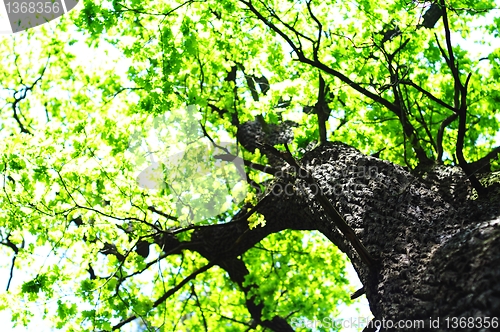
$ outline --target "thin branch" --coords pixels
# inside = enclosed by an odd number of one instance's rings
[[[136,14],[140,14],[152,16],[164,16],[165,18],[179,9],[188,4],[190,4],[198,1],[190,0],[189,0],[173,8],[166,12],[162,13],[158,13],[142,11],[138,9],[132,8],[130,8],[120,3],[117,4],[126,9],[127,10],[115,10],[115,13],[119,13],[126,12],[130,11]]]
[[[299,48],[302,49],[302,45],[300,39],[301,37],[308,41],[314,45],[315,41],[310,37],[296,30],[294,26],[298,20],[298,15],[300,14],[296,14],[296,16],[295,20],[292,25],[283,21],[275,12],[272,8],[267,5],[267,3],[261,0],[258,0],[266,9],[271,16],[271,17],[276,19],[276,20],[282,24],[295,35],[299,44]]]
[[[427,123],[424,118],[424,116],[421,108],[418,102],[419,101],[415,101],[416,106],[419,112],[420,118],[421,118],[421,122],[419,121],[424,129],[428,137],[431,144],[436,151],[437,151],[436,143],[435,142],[433,138]]]
[[[155,308],[167,300],[170,296],[174,294],[186,284],[191,280],[192,280],[201,273],[205,272],[215,265],[215,261],[213,261],[200,268],[193,272],[188,276],[182,280],[179,284],[170,289],[153,303],[152,307]],[[131,316],[112,327],[112,330],[117,330],[129,323],[138,318],[135,314]]]
[[[256,170],[272,175],[275,175],[281,172],[281,170],[276,169],[270,166],[266,166],[252,162],[234,155],[228,153],[228,154],[213,155],[214,159],[217,159],[230,162],[234,162],[236,161],[240,163],[243,162],[245,166],[249,167]]]
[[[418,91],[420,92],[433,101],[442,106],[454,112],[456,112],[456,108],[446,103],[440,99],[434,96],[433,94],[419,86],[413,82],[408,80],[402,80],[398,83],[405,85],[408,85],[414,88]]]
[[[106,100],[104,100],[104,104],[108,104],[110,102],[117,96],[123,92],[128,90],[129,91],[142,90],[146,90],[145,88],[141,87],[122,87],[113,94],[113,96]]]
[[[252,2],[252,0],[244,1],[246,0],[241,0],[241,2],[247,6],[250,10],[250,11],[256,15],[259,20],[260,20],[284,39],[298,56],[304,56],[303,53],[302,49],[297,46],[290,38],[290,37],[278,28],[271,22],[262,15],[255,7]]]
[[[464,84],[461,83],[458,65],[455,61],[451,40],[451,34],[446,7],[445,0],[440,0],[440,5],[443,12],[443,23],[445,31],[446,42],[448,54],[448,65],[453,75],[455,88],[454,90],[455,100],[455,106],[458,111],[459,121],[456,148],[456,155],[459,164],[468,177],[472,185],[477,192],[479,196],[485,194],[484,188],[470,169],[468,164],[463,154],[463,149],[466,132],[467,119],[467,91],[469,82],[471,77],[471,73],[469,73]]]
[[[191,283],[191,291],[195,298],[197,304],[200,310],[200,311],[202,318],[204,329],[206,331],[208,331],[208,328],[206,318],[202,308],[202,306],[199,300],[199,298],[196,292],[194,284]]]
[[[438,162],[442,162],[443,154],[443,142],[444,132],[447,126],[448,126],[454,121],[458,118],[458,113],[454,113],[443,121],[438,131],[436,142],[437,146],[437,160]]]
[[[315,61],[303,56],[299,57],[299,61],[305,64],[308,64],[323,71],[324,72],[338,78],[345,83],[358,92],[367,97],[375,102],[379,103],[384,106],[391,111],[396,114],[400,114],[400,108],[396,105],[383,97],[372,92],[362,87],[360,84],[353,81],[343,74],[319,61]]]
[[[377,46],[384,56],[388,64],[387,68],[389,72],[391,81],[387,88],[391,88],[394,96],[394,100],[393,104],[397,106],[400,112],[394,112],[398,117],[403,129],[403,133],[405,142],[408,139],[413,149],[420,164],[428,164],[432,163],[426,152],[421,145],[418,136],[418,132],[410,121],[408,117],[410,114],[410,106],[405,104],[403,95],[399,84],[400,82],[399,67],[394,68],[392,64],[395,53],[391,55],[387,53],[383,45]],[[406,155],[406,144],[405,146],[405,157]]]
[[[486,167],[490,166],[490,162],[494,159],[497,159],[499,154],[500,154],[500,146],[497,146],[485,156],[474,162],[469,163],[469,166],[471,170],[475,173],[476,173]],[[487,171],[491,171],[489,168]]]
[[[319,81],[318,96],[318,100],[315,106],[315,111],[316,111],[319,129],[319,140],[320,144],[324,144],[327,140],[326,121],[327,123],[331,111],[326,100],[326,89],[327,91],[326,84],[320,72],[319,74]]]
[[[5,242],[0,242],[0,244],[8,247],[13,250],[14,254],[12,260],[9,277],[6,288],[6,291],[10,291],[9,290],[13,276],[14,271],[15,263],[19,249],[10,239],[10,233],[6,238]],[[24,238],[21,244],[21,248],[25,247],[24,246]]]
[[[321,43],[321,37],[323,29],[323,26],[316,16],[314,14],[311,7],[311,2],[313,1],[309,0],[311,1],[306,1],[307,8],[309,13],[311,17],[316,23],[318,27],[318,36],[317,40],[313,45],[313,57],[315,60],[319,60],[318,53]]]
[[[175,221],[178,221],[178,218],[174,216],[168,214],[164,212],[159,210],[155,207],[151,205],[152,206],[148,206],[148,210],[157,214],[167,219]]]
[[[400,106],[364,88],[359,84],[355,82],[340,72],[322,63],[321,61],[310,59],[304,55],[303,50],[298,48],[296,44],[281,30],[274,24],[267,19],[256,9],[251,0],[241,0],[249,9],[260,20],[286,41],[296,54],[300,62],[310,65],[315,68],[319,69],[326,73],[338,78],[352,88],[366,97],[380,104],[388,109],[402,119],[401,109]],[[409,121],[403,119],[402,123],[405,134],[409,137],[416,154],[421,163],[429,163],[430,161],[426,154],[424,149],[420,145],[417,136],[413,127]]]

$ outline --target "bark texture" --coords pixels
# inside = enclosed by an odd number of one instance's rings
[[[364,155],[355,149],[342,143],[326,143],[305,155],[299,163],[315,177],[318,187],[310,187],[300,173],[288,165],[269,187],[260,202],[254,209],[266,217],[266,225],[249,231],[246,210],[235,216],[232,222],[221,225],[197,227],[188,242],[182,242],[165,254],[176,254],[182,249],[197,251],[211,262],[226,270],[230,278],[247,294],[255,285],[243,284],[248,271],[240,256],[269,234],[286,229],[305,230],[319,230],[350,257],[362,282],[375,319],[381,321],[421,320],[427,325],[420,330],[429,330],[430,319],[440,318],[440,329],[433,327],[433,331],[448,330],[444,322],[446,317],[500,317],[500,207],[499,192],[495,183],[489,186],[489,195],[481,199],[474,199],[470,184],[463,172],[456,168],[441,166],[431,167],[414,176],[404,168],[376,158]],[[329,200],[357,235],[377,264],[371,267],[362,262],[353,247],[338,230],[331,217],[327,215],[314,195],[318,191]],[[293,331],[286,318],[277,316],[269,320],[262,319],[262,305],[256,303],[248,296],[247,306],[252,318],[251,326],[261,325],[275,331]],[[418,330],[393,327],[387,330]],[[471,328],[467,330],[492,330],[483,328]]]
[[[497,281],[500,276],[500,227],[498,193],[492,190],[488,199],[473,200],[467,178],[459,169],[441,166],[434,167],[416,177],[401,167],[372,157],[365,156],[353,148],[341,143],[329,143],[307,154],[301,162],[315,176],[322,191],[354,230],[371,255],[378,260],[377,267],[369,269],[361,262],[352,247],[336,229],[329,218],[321,213],[321,207],[304,193],[295,197],[298,202],[309,200],[311,220],[304,216],[304,224],[313,224],[350,257],[364,286],[371,310],[377,320],[422,320],[427,324],[430,318],[440,318],[442,330],[447,330],[443,320],[447,317],[498,317],[500,313],[500,285]],[[295,219],[284,201],[275,203],[282,214],[272,216],[280,220]]]

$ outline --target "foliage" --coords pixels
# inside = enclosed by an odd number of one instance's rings
[[[18,323],[27,324],[33,303],[44,306],[47,319],[57,328],[80,331],[118,329],[137,318],[143,328],[171,331],[196,329],[238,331],[248,328],[266,329],[261,323],[276,316],[314,319],[336,315],[339,303],[349,303],[344,256],[317,232],[286,231],[268,235],[240,256],[249,270],[242,285],[230,279],[224,269],[202,255],[191,237],[198,227],[225,224],[258,202],[260,191],[249,185],[247,200],[217,201],[223,208],[192,225],[180,217],[190,214],[181,208],[173,185],[145,188],[136,182],[138,174],[151,164],[149,153],[137,154],[132,143],[159,127],[161,147],[185,149],[188,143],[203,138],[208,142],[235,142],[239,124],[260,118],[264,131],[287,120],[295,122],[290,149],[296,158],[324,139],[345,142],[368,154],[379,152],[379,157],[414,169],[433,163],[461,165],[472,178],[475,172],[499,169],[497,156],[500,48],[494,48],[500,27],[494,1],[382,1],[360,0],[355,2],[226,0],[141,2],[136,0],[84,1],[84,7],[56,21],[0,41],[2,51],[0,135],[0,235],[3,251],[13,260],[4,267],[8,291],[0,296],[0,308],[9,308]],[[241,148],[240,156],[251,164],[272,163],[264,151]],[[426,10],[445,3],[446,11],[433,27],[426,27]],[[247,166],[248,176],[264,188],[272,177]],[[248,218],[253,232],[266,224],[258,213]],[[263,306],[259,322],[249,311],[247,300]],[[200,180],[207,195],[224,185]],[[169,247],[162,235],[173,233],[180,246]],[[157,161],[172,155],[168,148],[157,156]],[[188,106],[197,110],[190,119]]]

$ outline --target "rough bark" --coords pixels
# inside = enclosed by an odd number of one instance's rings
[[[498,317],[500,313],[500,286],[496,281],[500,275],[500,211],[497,194],[492,191],[487,200],[471,199],[470,184],[462,172],[454,168],[438,166],[416,178],[402,167],[365,155],[342,143],[331,143],[317,149],[306,155],[301,162],[313,173],[321,189],[348,223],[355,231],[372,256],[380,262],[376,268],[368,269],[359,259],[352,247],[336,229],[329,218],[322,214],[320,206],[306,195],[300,194],[293,197],[298,202],[309,201],[309,211],[302,216],[305,224],[312,224],[349,256],[364,286],[371,310],[377,320],[422,320],[428,325],[430,317],[441,319],[441,329],[446,330],[443,320],[447,317]],[[276,196],[276,208],[280,213],[265,216],[269,224],[297,218],[295,213],[290,211],[286,200],[279,200]]]
[[[370,268],[362,262],[353,247],[338,230],[332,220],[322,209],[305,180],[290,167],[284,169],[284,176],[278,177],[257,207],[257,211],[265,216],[267,225],[249,231],[246,211],[242,211],[228,224],[196,228],[190,242],[179,243],[182,248],[196,251],[228,272],[229,277],[246,293],[255,285],[244,285],[243,280],[248,271],[239,256],[269,234],[286,229],[307,230],[319,230],[350,258],[364,286],[371,310],[378,321],[421,320],[426,326],[421,330],[429,330],[430,319],[440,319],[440,330],[446,330],[445,317],[500,317],[500,285],[497,281],[500,276],[500,196],[495,184],[490,186],[488,197],[475,199],[466,176],[457,168],[436,166],[413,176],[404,168],[376,158],[364,155],[355,149],[342,143],[326,143],[305,155],[300,162],[315,178],[321,191],[336,208],[378,263]],[[252,326],[258,324],[276,331],[293,331],[285,317],[276,316],[271,320],[262,320],[262,305],[256,304],[251,297],[246,303],[252,318]],[[386,330],[405,330],[394,327]],[[477,327],[468,330],[482,330]]]

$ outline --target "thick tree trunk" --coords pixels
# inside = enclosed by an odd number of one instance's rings
[[[340,143],[333,143],[317,149],[304,157],[301,163],[313,173],[322,191],[354,230],[371,255],[378,260],[378,265],[371,269],[361,262],[353,248],[337,230],[329,218],[321,214],[321,207],[311,199],[310,205],[316,216],[305,222],[312,223],[345,252],[352,261],[364,286],[371,310],[378,321],[386,320],[388,327],[401,321],[418,320],[417,324],[425,323],[428,330],[439,318],[442,330],[455,329],[452,325],[457,317],[463,326],[479,327],[483,318],[500,316],[500,250],[500,212],[498,198],[492,197],[486,201],[470,200],[468,181],[460,170],[440,166],[423,175],[421,179],[413,176],[403,168],[362,154],[352,148]],[[283,208],[279,219],[290,220],[289,208]],[[305,195],[298,195],[297,200],[307,199]],[[477,318],[473,324],[471,318]]]
[[[446,330],[455,330],[465,326],[470,330],[482,330],[492,318],[500,316],[500,249],[500,205],[497,192],[491,192],[488,200],[470,199],[470,186],[464,174],[455,168],[440,166],[416,178],[402,167],[364,155],[353,148],[341,143],[328,143],[305,155],[300,162],[316,179],[320,188],[310,188],[300,174],[282,177],[274,183],[257,210],[266,217],[266,227],[249,230],[243,213],[235,217],[240,219],[223,227],[208,227],[197,230],[192,239],[200,253],[228,271],[230,277],[240,284],[246,268],[234,259],[270,233],[286,229],[318,229],[350,258],[364,286],[369,303],[378,325],[384,324],[382,330]],[[333,205],[354,231],[377,263],[371,267],[362,262],[353,247],[340,232],[315,198],[311,189],[320,191]],[[293,330],[279,317],[275,317],[274,322],[260,322],[259,307],[250,309],[256,322],[278,331]],[[401,321],[409,328],[397,328]],[[436,328],[437,318],[440,325]]]

